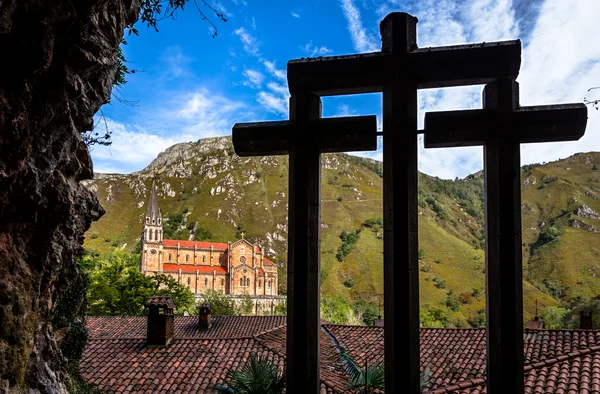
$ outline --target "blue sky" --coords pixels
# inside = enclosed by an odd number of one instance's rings
[[[600,85],[600,42],[596,25],[600,14],[600,0],[428,0],[414,1],[382,0],[261,1],[257,0],[219,0],[212,3],[228,17],[226,24],[213,18],[219,33],[213,40],[211,25],[202,20],[193,5],[178,13],[177,19],[160,21],[158,33],[138,23],[139,37],[129,36],[124,51],[130,67],[138,70],[116,94],[130,101],[138,101],[134,107],[114,101],[101,109],[106,123],[113,132],[113,146],[93,148],[92,154],[96,172],[126,173],[141,170],[162,151],[175,143],[193,141],[206,137],[231,134],[231,127],[235,122],[287,119],[287,100],[286,64],[289,59],[376,51],[380,49],[378,22],[390,11],[406,11],[418,17],[418,42],[420,47],[520,38],[523,42],[523,58],[519,79],[522,105],[580,102],[585,98],[600,98],[600,94],[588,93],[588,88]],[[482,168],[482,148],[426,149],[419,147],[419,169],[425,173],[445,178],[463,177]],[[600,114],[590,107],[587,134],[579,142],[531,144],[522,146],[522,164],[555,160],[582,151],[600,151]],[[481,86],[459,88],[423,90],[419,92],[419,121],[421,125],[425,111],[481,108]],[[324,116],[376,114],[381,123],[381,94],[324,98],[323,103]],[[360,154],[381,160],[381,140],[379,150]]]

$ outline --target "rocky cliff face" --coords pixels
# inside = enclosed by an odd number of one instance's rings
[[[95,196],[78,182],[92,176],[92,164],[87,148],[81,141],[81,133],[92,128],[94,114],[109,98],[117,62],[115,49],[119,45],[125,26],[137,18],[139,4],[137,0],[5,0],[0,3],[0,48],[2,55],[0,84],[0,393],[66,393],[65,360],[57,346],[50,323],[57,300],[78,271],[73,257],[80,252],[84,232],[103,212]]]

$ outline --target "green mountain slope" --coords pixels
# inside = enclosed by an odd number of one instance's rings
[[[133,250],[137,247],[150,186],[154,179],[159,190],[159,203],[171,234],[182,239],[209,239],[222,242],[235,239],[243,231],[246,237],[263,245],[269,257],[280,264],[280,275],[285,276],[287,229],[287,157],[241,158],[234,154],[230,138],[222,137],[175,145],[159,155],[145,170],[127,175],[96,174],[96,178],[85,185],[96,192],[107,214],[86,233],[85,247],[104,253],[117,249]],[[541,307],[558,305],[558,298],[582,295],[590,297],[598,292],[595,267],[600,264],[600,234],[569,226],[577,216],[569,217],[583,202],[596,212],[600,211],[600,184],[598,171],[593,171],[591,161],[600,162],[600,155],[593,153],[529,169],[524,175],[523,193],[525,270],[525,314],[529,318],[533,315],[536,298]],[[484,307],[483,184],[479,174],[464,180],[448,181],[419,174],[419,223],[421,302],[426,306],[453,305],[452,324],[463,325],[476,318]],[[349,302],[362,298],[377,305],[383,291],[383,250],[382,231],[376,220],[382,217],[382,190],[381,163],[342,154],[326,154],[323,158],[322,189],[322,295],[343,295]],[[355,244],[341,262],[338,258],[342,232],[350,233],[361,229]],[[560,234],[543,244],[537,240],[553,226]],[[600,229],[600,219],[578,218]],[[559,292],[565,287],[569,288],[567,296]],[[370,228],[363,224],[371,219]]]

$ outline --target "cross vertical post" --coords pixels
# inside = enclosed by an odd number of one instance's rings
[[[582,104],[566,104],[545,106],[519,107],[519,84],[512,78],[500,78],[486,85],[483,94],[483,109],[427,113],[425,117],[425,148],[484,145],[485,203],[486,263],[487,393],[492,394],[514,393],[520,394],[524,393],[523,304],[521,231],[520,144],[528,142],[549,142],[577,140],[584,135],[587,118],[587,108]]]
[[[485,86],[483,93],[483,108],[496,110],[499,116],[499,123],[497,128],[491,132],[484,145],[485,201],[486,278],[487,356],[487,385],[489,394],[513,393],[518,394],[524,392],[523,312],[521,206],[520,171],[520,137],[518,133],[511,133],[512,122],[508,119],[519,105],[519,91],[517,82],[509,79],[500,79]]]
[[[383,84],[383,137],[384,193],[383,197],[384,213],[384,266],[385,356],[385,388],[387,393],[419,393],[420,348],[419,327],[418,238],[417,198],[418,186],[417,163],[417,81],[405,75],[397,68]],[[408,55],[416,46],[416,18],[404,13],[392,13],[381,22],[382,52],[391,54],[394,64],[406,63]]]
[[[320,385],[319,375],[320,289],[319,285],[320,263],[320,205],[321,155],[318,146],[314,145],[309,138],[298,138],[289,151],[289,192],[288,271],[287,365],[286,369],[287,381],[287,392],[291,394],[318,393]],[[317,96],[308,93],[292,96],[290,100],[290,119],[296,122],[299,129],[308,130],[311,121],[321,117],[321,99]]]

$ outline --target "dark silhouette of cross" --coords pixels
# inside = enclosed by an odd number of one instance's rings
[[[485,201],[486,266],[487,390],[488,394],[522,393],[524,389],[523,319],[522,257],[521,221],[520,143],[569,141],[579,139],[584,135],[587,119],[587,108],[583,103],[577,104],[519,107],[519,84],[511,79],[500,79],[485,86],[483,93],[483,109],[426,113],[424,143],[426,148],[484,145]]]

